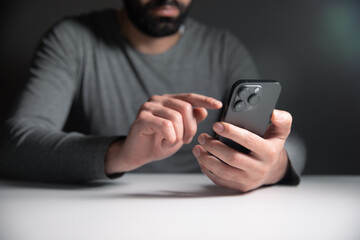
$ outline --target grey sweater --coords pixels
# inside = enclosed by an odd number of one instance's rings
[[[237,79],[258,77],[253,61],[244,47],[233,35],[226,31],[209,28],[191,19],[187,19],[184,33],[178,43],[165,53],[156,55],[145,55],[133,49],[123,37],[117,24],[114,10],[106,10],[70,18],[64,19],[57,24],[44,36],[36,53],[27,83],[16,106],[13,114],[6,122],[1,135],[0,164],[0,174],[5,177],[31,180],[50,181],[83,181],[104,178],[104,159],[108,147],[118,136],[126,136],[139,108],[150,96],[155,94],[192,92],[202,94],[223,100],[231,84]],[[146,165],[134,171],[143,172],[200,172],[198,165],[190,150],[196,143],[196,136],[192,143],[184,146],[175,154],[167,159]],[[219,117],[220,111],[210,111],[208,118],[198,126],[198,133],[206,132],[212,134],[211,126]]]

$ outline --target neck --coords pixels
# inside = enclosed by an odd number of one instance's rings
[[[135,27],[128,17],[124,10],[117,11],[117,20],[122,33],[125,37],[135,49],[142,53],[151,55],[164,53],[176,44],[179,40],[181,36],[180,31],[172,35],[164,37],[152,37],[142,33]]]

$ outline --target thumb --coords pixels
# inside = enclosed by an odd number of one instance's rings
[[[208,113],[206,109],[202,107],[196,107],[194,108],[193,109],[193,114],[195,118],[197,123],[200,123],[201,122],[207,117]]]
[[[285,111],[275,109],[272,114],[271,119],[271,123],[265,134],[264,138],[268,139],[269,138],[279,138],[283,140],[286,140],[289,135],[291,131],[292,122],[292,118],[291,114]]]

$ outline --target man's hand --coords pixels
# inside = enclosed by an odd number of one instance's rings
[[[182,145],[191,142],[197,130],[197,124],[205,119],[207,115],[207,109],[218,109],[222,107],[222,103],[216,99],[196,94],[177,94],[157,96],[153,96],[146,102],[142,105],[125,141],[119,141],[112,144],[109,148],[105,162],[105,173],[109,173],[130,171],[150,162],[167,158],[179,150]]]
[[[201,134],[198,140],[201,145],[196,145],[193,149],[193,153],[197,159],[203,172],[216,184],[228,188],[246,192],[267,184],[272,184],[276,183],[282,179],[287,169],[288,159],[284,144],[291,130],[292,118],[288,112],[278,110],[274,110],[271,120],[272,122],[263,138],[246,130],[224,122],[218,122],[213,125],[213,130],[220,135],[230,139],[249,149],[250,153],[248,155],[237,151],[206,134]]]

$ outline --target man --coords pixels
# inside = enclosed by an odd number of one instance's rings
[[[284,146],[291,129],[291,115],[284,111],[274,110],[272,121],[264,139],[245,130],[223,122],[217,122],[222,104],[218,99],[224,99],[233,81],[243,78],[257,78],[256,69],[246,49],[228,32],[209,28],[191,19],[186,19],[192,0],[124,0],[124,9],[119,11],[107,10],[61,21],[46,34],[36,54],[28,82],[13,115],[5,124],[1,152],[1,174],[7,177],[46,181],[86,181],[107,176],[112,178],[129,171],[148,172],[195,172],[201,169],[212,181],[221,186],[242,191],[248,191],[264,185],[279,183],[298,184],[298,177],[292,168]],[[235,151],[210,136],[211,129],[223,136],[229,138],[251,150],[249,155]]]

